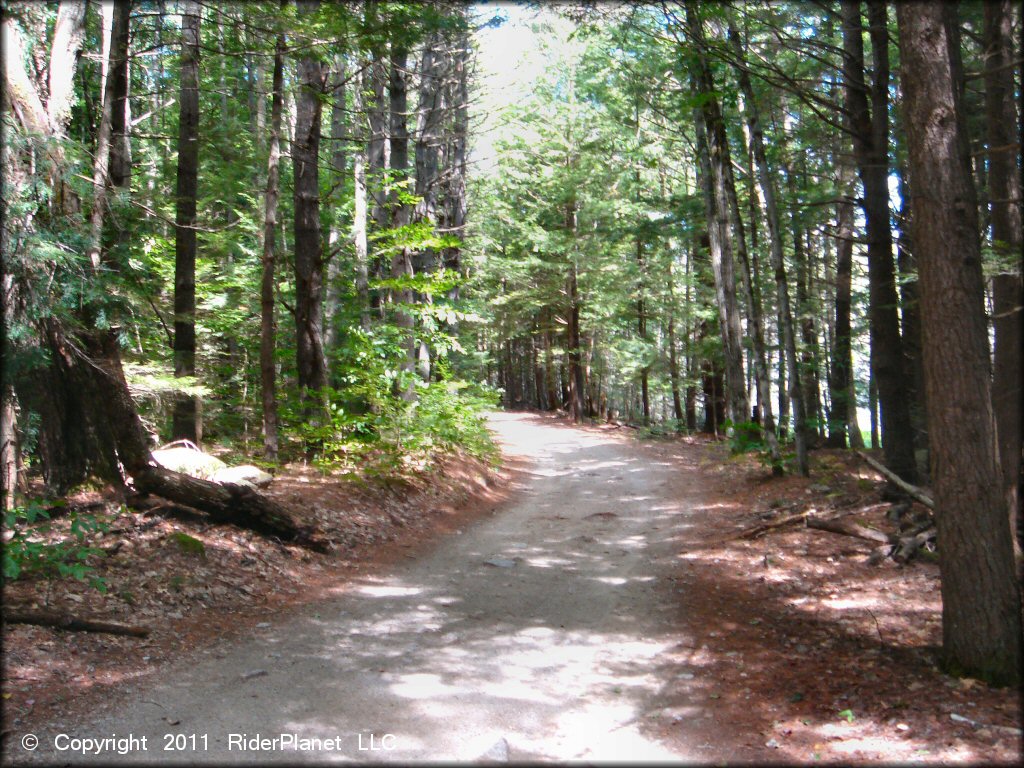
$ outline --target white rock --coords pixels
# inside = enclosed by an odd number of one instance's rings
[[[215,482],[239,484],[262,488],[267,486],[274,480],[273,476],[252,465],[242,465],[233,467],[225,467],[218,470],[209,478]]]
[[[162,467],[202,479],[211,479],[212,475],[228,466],[225,463],[215,457],[189,447],[183,446],[156,450],[152,452],[153,459]]]

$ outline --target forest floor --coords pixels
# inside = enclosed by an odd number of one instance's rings
[[[673,753],[708,763],[884,762],[1017,764],[1021,757],[1021,702],[1018,693],[944,675],[934,665],[941,636],[938,573],[934,562],[867,564],[872,543],[804,527],[780,527],[752,540],[735,534],[807,510],[866,510],[852,516],[863,525],[892,530],[879,499],[882,480],[854,455],[839,451],[814,451],[811,478],[771,478],[752,456],[730,457],[727,445],[704,438],[640,439],[634,430],[604,425],[579,429],[595,440],[620,443],[652,463],[671,468],[662,495],[682,500],[686,523],[657,545],[671,555],[658,570],[658,594],[671,600],[658,620],[661,633],[679,640],[665,652],[671,676],[660,681],[655,707],[645,709],[638,730]],[[530,455],[518,455],[499,472],[463,458],[449,461],[430,475],[391,484],[331,477],[309,468],[289,467],[270,485],[270,495],[318,523],[339,547],[327,557],[232,528],[152,514],[125,514],[98,543],[112,552],[97,565],[110,586],[106,596],[75,582],[19,581],[5,587],[4,604],[49,606],[78,614],[147,625],[154,630],[146,640],[16,625],[3,626],[3,748],[10,756],[24,733],[80,722],[92,709],[131,688],[157,682],[170,665],[276,625],[294,609],[315,604],[343,584],[390,570],[505,508],[502,502],[529,494]],[[184,550],[173,534],[183,532],[203,542],[204,552]],[[564,430],[555,417],[531,415],[514,418]],[[84,494],[75,503],[103,502],[102,494]]]

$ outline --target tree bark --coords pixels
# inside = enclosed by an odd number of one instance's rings
[[[840,169],[840,193],[844,196],[836,205],[836,263],[834,313],[834,337],[829,380],[830,404],[827,446],[834,448],[845,448],[851,410],[856,410],[856,401],[851,402],[851,391],[853,367],[851,337],[851,301],[854,223],[854,204],[852,198],[847,197],[850,175],[848,168],[844,164]],[[851,432],[851,446],[854,439]]]
[[[323,278],[324,258],[320,217],[319,163],[322,105],[325,92],[327,69],[311,50],[301,58],[298,67],[299,90],[296,96],[295,137],[292,147],[294,186],[294,245],[296,356],[298,384],[310,415],[318,408],[319,394],[327,384],[326,365],[322,333],[323,323]],[[300,0],[299,7],[303,14],[313,14],[319,0]]]
[[[345,130],[347,126],[346,114],[346,61],[343,54],[335,54],[331,91],[333,101],[330,124],[331,153],[329,202],[332,209],[331,223],[328,234],[327,274],[324,338],[327,352],[338,351],[344,337],[342,325],[343,284],[345,280],[342,270],[342,261],[340,254],[342,234],[338,221],[344,198],[344,182],[346,178],[347,162]]]
[[[783,405],[791,405],[795,415],[795,443],[798,472],[806,477],[809,473],[806,430],[806,408],[801,389],[801,378],[797,363],[796,340],[783,252],[781,222],[777,201],[776,183],[768,164],[757,102],[745,66],[738,66],[737,70],[744,101],[752,151],[758,171],[761,191],[764,202],[769,236],[771,261],[776,283],[776,295],[783,352],[779,359],[780,434],[784,435],[789,411]],[[745,60],[738,34],[731,30],[730,34],[740,62]],[[783,375],[788,366],[789,399],[784,401]],[[771,399],[762,394],[765,404]]]
[[[742,334],[739,311],[735,293],[735,278],[726,174],[729,161],[722,118],[707,57],[702,25],[692,5],[685,7],[688,33],[696,48],[696,59],[691,68],[691,89],[702,101],[693,111],[708,227],[712,269],[714,278],[725,366],[725,380],[728,417],[735,424],[747,421],[751,415],[743,370]]]
[[[462,25],[456,37],[453,54],[454,76],[449,79],[451,89],[448,101],[453,112],[452,130],[446,168],[448,181],[445,191],[447,225],[451,234],[464,239],[467,213],[467,193],[466,189],[469,125],[469,82],[471,55],[471,45],[464,11],[460,11]],[[444,256],[444,266],[457,272],[462,271],[460,246],[446,248]],[[448,297],[454,300],[458,298],[457,286]]]
[[[101,113],[93,162],[93,201],[90,218],[89,244],[86,252],[94,270],[99,268],[101,259],[103,227],[107,202],[107,188],[111,181],[108,173],[114,153],[112,148],[113,122],[118,84],[123,84],[126,79],[124,71],[127,65],[130,2],[112,3],[113,16],[111,30],[112,42],[107,51],[107,58],[104,62],[106,70],[110,70],[110,77],[105,77]]]
[[[935,495],[943,608],[943,653],[949,669],[1000,684],[1014,685],[1020,683],[1022,639],[1019,583],[1016,577],[993,416],[976,199],[971,177],[968,143],[951,60],[949,29],[944,25],[942,4],[907,3],[896,6],[902,56],[901,65],[913,201],[913,235],[919,258],[924,357],[930,434],[941,436],[931,447],[931,471]]]
[[[285,39],[283,34],[277,34],[272,79],[271,123],[265,201],[261,265],[262,269],[260,301],[261,311],[260,356],[263,439],[265,458],[276,462],[279,447],[275,349],[276,345],[276,329],[274,287],[275,279],[277,218],[280,193],[280,152],[283,99],[283,71],[285,51]]]
[[[68,0],[59,4],[53,32],[48,80],[47,115],[51,129],[55,132],[63,132],[71,118],[71,112],[75,97],[74,80],[77,68],[77,60],[84,39],[87,4],[84,0]]]
[[[446,110],[444,85],[448,70],[449,57],[445,47],[445,36],[440,30],[433,33],[424,45],[420,63],[420,80],[415,149],[415,195],[420,198],[415,207],[414,219],[419,222],[430,222],[437,226],[438,222],[437,209],[444,141],[443,122]],[[414,255],[413,265],[417,272],[425,272],[436,268],[436,255],[432,249],[426,249]]]
[[[367,171],[368,157],[366,119],[364,112],[363,92],[373,85],[369,66],[364,66],[362,77],[353,90],[353,111],[358,128],[354,132],[357,139],[357,150],[353,155],[353,214],[352,235],[356,273],[355,280],[361,327],[366,331],[370,326],[370,309],[367,229],[368,225],[368,200]]]
[[[897,266],[899,275],[900,313],[904,356],[908,373],[908,390],[910,394],[910,417],[914,435],[914,449],[927,451],[929,443],[927,429],[926,403],[923,362],[921,347],[921,329],[918,274],[911,233],[912,208],[911,203],[912,195],[905,168],[902,164],[897,166],[899,195],[901,199],[901,208],[898,222],[897,253]]]
[[[752,338],[753,366],[758,395],[760,421],[765,441],[768,445],[773,474],[782,475],[783,469],[774,416],[772,412],[770,375],[765,346],[763,312],[756,271],[748,254],[732,168],[727,156],[724,166],[727,190],[736,237],[736,252],[740,262],[741,283],[748,312],[748,331]],[[744,109],[753,109],[753,90],[745,67],[737,65],[736,69],[745,100]],[[736,30],[730,26],[728,37],[740,63],[745,59],[742,43]],[[724,126],[720,126],[723,134],[719,141],[727,148]],[[752,137],[751,121],[747,120],[748,131]],[[758,122],[756,118],[752,122],[756,126]]]
[[[407,67],[407,52],[403,47],[393,44],[391,53],[389,87],[390,148],[392,183],[396,185],[406,180],[409,168],[409,141],[407,117],[408,108]],[[395,323],[402,331],[402,345],[404,349],[404,359],[399,366],[406,379],[399,385],[402,398],[410,402],[417,396],[412,375],[416,364],[415,335],[415,320],[411,308],[415,300],[412,289],[404,288],[391,290],[392,302],[395,306]],[[391,278],[413,278],[412,255],[408,246],[403,243],[401,233],[394,245],[390,268]],[[399,231],[411,223],[412,210],[409,204],[400,202],[397,185],[389,194],[388,206],[392,209],[392,227]]]
[[[1012,4],[1007,0],[999,0],[984,4],[985,94],[992,236],[993,246],[1001,258],[1010,262],[992,279],[995,340],[993,382],[993,401],[998,435],[1002,482],[1015,548],[1020,551],[1019,517],[1021,495],[1022,419],[1022,382],[1023,376],[1021,351],[1024,344],[1024,292],[1022,288],[1022,185],[1017,170],[1020,154],[1020,144],[1014,149],[1013,127],[1017,122],[1014,98],[1012,19]]]
[[[185,0],[182,11],[182,35],[179,112],[178,157],[176,191],[174,305],[174,364],[176,377],[194,377],[196,373],[196,342],[195,327],[196,315],[195,282],[197,243],[198,144],[199,114],[199,84],[200,6],[193,0]],[[179,392],[173,404],[172,439],[188,439],[197,445],[201,443],[202,427],[199,397]]]
[[[898,316],[888,190],[888,90],[889,84],[888,41],[884,0],[868,1],[869,29],[872,44],[873,78],[870,91],[864,80],[863,33],[859,0],[842,0],[844,50],[843,72],[853,145],[864,193],[863,206],[868,244],[869,311],[872,367],[876,381],[881,409],[881,439],[887,463],[895,472],[908,481],[916,480],[916,463]]]
[[[673,405],[673,415],[676,431],[682,431],[685,423],[685,415],[682,400],[676,335],[675,328],[675,309],[674,284],[671,259],[668,270],[668,293],[669,297],[668,318],[666,333],[667,339],[670,383]]]
[[[112,87],[111,137],[109,165],[108,171],[111,186],[120,189],[128,188],[130,182],[132,158],[129,136],[131,119],[129,95],[130,79],[129,74],[130,18],[133,0],[117,0],[114,4],[110,64],[108,77]]]
[[[18,393],[20,401],[42,415],[39,433],[39,450],[45,483],[53,492],[62,493],[93,475],[123,488],[131,468],[149,462],[148,438],[129,395],[122,370],[115,331],[82,331],[73,337],[53,318],[41,323],[42,340],[51,357],[49,365],[35,370],[22,384]]]
[[[16,497],[19,487],[19,461],[20,447],[17,432],[17,401],[13,387],[4,375],[0,392],[0,508],[10,511],[16,504]]]
[[[584,390],[584,381],[580,345],[580,302],[578,288],[578,276],[574,252],[570,256],[569,270],[566,282],[566,289],[568,304],[567,345],[568,371],[568,389],[569,411],[571,418],[578,423],[583,420],[584,412],[583,394]],[[572,206],[567,213],[567,225],[575,232],[575,210]]]

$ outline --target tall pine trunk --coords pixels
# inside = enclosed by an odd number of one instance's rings
[[[569,257],[568,272],[566,280],[567,311],[568,321],[567,325],[568,391],[569,413],[574,422],[582,422],[584,415],[584,376],[580,343],[580,300],[578,286],[578,270],[576,258],[575,246],[571,246]],[[574,241],[576,234],[576,200],[571,200],[566,204],[565,217],[565,229],[570,242]]]
[[[196,312],[195,281],[197,246],[197,226],[199,99],[199,57],[201,8],[194,0],[186,0],[182,14],[182,38],[179,109],[178,157],[176,191],[174,313],[174,365],[176,377],[194,377],[196,373]],[[196,395],[177,393],[173,410],[172,438],[187,439],[199,445],[202,435],[200,400]]]
[[[708,227],[710,250],[724,354],[726,398],[729,419],[735,424],[747,421],[751,417],[743,366],[742,334],[739,310],[736,298],[732,237],[726,175],[729,159],[721,113],[707,56],[702,24],[692,5],[686,5],[686,18],[688,33],[696,48],[695,60],[691,68],[691,89],[701,102],[693,111]]]
[[[264,454],[268,460],[275,461],[278,453],[278,417],[276,387],[275,337],[276,333],[274,290],[275,274],[275,253],[278,205],[280,194],[280,152],[283,100],[283,71],[285,51],[284,34],[279,34],[276,39],[272,81],[272,101],[262,249],[260,362],[263,417]]]
[[[748,314],[748,332],[752,341],[753,372],[756,384],[760,418],[764,439],[767,445],[774,474],[782,474],[783,469],[774,416],[772,411],[770,375],[766,351],[762,305],[756,270],[748,253],[744,228],[731,163],[727,154],[724,165],[727,194],[736,237],[736,252],[739,262],[741,283]],[[739,36],[735,29],[730,28],[729,35],[733,48],[742,59],[743,51]],[[745,98],[750,95],[749,78],[744,68],[738,68],[739,77],[748,79]],[[723,124],[719,126],[722,134],[719,140],[723,147],[728,147]],[[749,156],[751,152],[743,152]]]
[[[868,0],[869,29],[872,46],[872,80],[870,91],[864,78],[863,30],[859,0],[842,0],[844,50],[843,73],[846,91],[846,108],[850,115],[854,151],[864,192],[864,209],[868,251],[869,310],[872,368],[877,386],[881,412],[881,440],[886,462],[893,471],[911,483],[917,477],[909,399],[897,311],[898,301],[896,289],[889,204],[888,179],[889,172],[888,151],[889,129],[888,110],[889,64],[885,3],[880,0]]]
[[[1012,18],[1011,2],[999,0],[984,5],[985,93],[992,236],[994,249],[1008,263],[992,280],[995,341],[993,381],[993,397],[998,433],[1002,483],[1015,544],[1019,551],[1019,515],[1021,494],[1022,410],[1022,371],[1021,351],[1024,344],[1024,296],[1022,292],[1022,186],[1017,170],[1021,145],[1015,143],[1013,128],[1018,119],[1014,105]]]
[[[320,391],[327,385],[326,366],[322,332],[324,258],[320,218],[319,159],[322,107],[325,92],[327,69],[311,50],[301,58],[298,68],[298,90],[295,101],[295,136],[292,146],[294,185],[294,247],[296,354],[298,385],[309,407],[318,397],[313,394]],[[302,0],[299,7],[305,15],[313,13],[318,5],[317,0]]]
[[[1019,585],[1015,573],[993,415],[976,197],[971,177],[969,148],[951,60],[950,39],[940,3],[907,3],[896,6],[902,53],[902,77],[914,208],[913,235],[919,258],[924,357],[930,432],[935,436],[931,448],[931,469],[937,523],[943,611],[943,655],[952,671],[1011,686],[1021,680],[1021,611]]]
[[[781,220],[777,202],[777,187],[768,164],[759,112],[751,83],[746,68],[738,34],[731,30],[730,34],[741,65],[736,69],[743,94],[752,153],[757,167],[762,197],[764,201],[770,245],[770,256],[776,284],[776,298],[782,348],[779,361],[779,417],[780,435],[784,436],[789,418],[789,405],[793,408],[795,419],[795,442],[798,471],[805,476],[809,474],[806,429],[806,410],[801,388],[801,378],[797,362],[796,339],[783,252]],[[783,376],[788,367],[788,398]]]
[[[353,156],[353,212],[352,237],[356,270],[355,283],[361,326],[366,331],[370,326],[369,269],[368,260],[368,184],[367,180],[368,150],[367,121],[364,111],[364,91],[373,85],[370,69],[367,65],[363,70],[362,76],[354,89],[353,108],[357,128],[354,132],[357,148]]]
[[[343,337],[342,320],[343,284],[345,279],[342,269],[341,249],[342,235],[339,219],[339,212],[343,205],[347,164],[345,131],[348,125],[346,117],[346,62],[344,54],[337,54],[334,58],[334,66],[331,88],[333,103],[331,112],[330,131],[331,149],[329,202],[333,212],[329,229],[328,240],[324,339],[326,352],[334,352],[340,347]]]
[[[854,221],[854,201],[847,195],[851,174],[845,165],[840,168],[840,193],[842,197],[836,206],[836,258],[834,324],[834,337],[829,382],[831,408],[829,415],[827,446],[835,448],[845,448],[851,410],[856,410],[856,403],[851,401],[852,372],[851,317],[851,303]],[[851,431],[851,447],[855,440]]]
[[[408,102],[407,85],[407,51],[393,42],[390,64],[389,93],[391,171],[393,184],[406,181],[409,168],[409,139],[407,123]],[[414,301],[413,291],[409,288],[392,289],[392,302],[395,306],[395,323],[401,330],[401,343],[405,355],[400,367],[406,378],[400,389],[403,399],[410,401],[415,399],[415,387],[412,377],[416,361],[415,338],[415,323],[412,308]],[[408,246],[402,242],[400,233],[391,258],[390,275],[393,279],[413,278],[412,255]],[[389,194],[388,204],[392,211],[392,227],[399,231],[410,224],[412,212],[410,205],[400,201],[397,185]]]

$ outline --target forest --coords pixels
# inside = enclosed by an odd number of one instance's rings
[[[40,531],[76,491],[101,488],[132,508],[152,497],[322,553],[333,543],[310,519],[262,490],[263,481],[292,465],[380,478],[427,472],[453,455],[500,462],[485,416],[497,409],[557,413],[576,425],[613,425],[652,440],[704,435],[757,458],[769,477],[809,476],[819,450],[859,451],[886,475],[891,492],[927,502],[929,522],[916,546],[935,545],[941,577],[943,665],[954,673],[1010,686],[1021,681],[1022,398],[1022,17],[1012,2],[775,2],[525,3],[148,0],[3,2],[2,214],[3,362],[0,420],[5,585],[42,575],[93,580],[95,519],[82,516],[63,542],[43,544]],[[252,473],[224,482],[158,458],[179,448],[208,450]],[[528,66],[534,80],[518,91],[491,70]],[[529,31],[512,47],[510,19]]]

